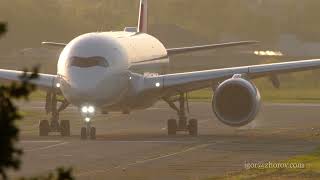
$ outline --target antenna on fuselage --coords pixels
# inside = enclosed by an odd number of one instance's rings
[[[148,25],[148,4],[147,0],[140,0],[139,15],[138,25],[137,28],[137,32],[147,33]]]

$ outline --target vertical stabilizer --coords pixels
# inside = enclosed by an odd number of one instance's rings
[[[146,33],[147,33],[148,25],[148,7],[147,0],[140,0],[139,16],[138,25],[137,31],[139,32]]]

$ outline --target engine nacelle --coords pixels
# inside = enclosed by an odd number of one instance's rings
[[[214,112],[219,120],[223,123],[230,126],[237,127],[246,125],[252,121],[256,116],[260,108],[260,94],[258,90],[254,84],[242,78],[238,77],[234,77],[225,81],[219,85],[214,93],[214,97],[212,101],[212,107]]]

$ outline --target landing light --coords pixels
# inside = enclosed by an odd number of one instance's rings
[[[56,87],[59,88],[61,87],[61,84],[60,83],[56,83]]]
[[[160,83],[158,81],[155,85],[156,87],[160,87]]]
[[[93,106],[89,106],[88,109],[89,114],[90,113],[94,113],[95,111],[94,107]]]
[[[280,51],[269,51],[271,50],[263,51],[258,50],[254,51],[254,54],[258,56],[283,56],[283,53]]]
[[[89,107],[86,106],[82,107],[81,111],[84,113],[87,113],[88,112],[88,108]]]
[[[90,122],[90,118],[88,117],[86,117],[85,120],[86,122]]]

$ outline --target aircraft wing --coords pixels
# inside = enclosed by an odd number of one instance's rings
[[[31,80],[30,83],[31,83],[37,86],[39,89],[48,90],[52,88],[53,88],[54,82],[55,84],[56,75],[45,74],[39,73],[38,76],[40,76],[36,79]],[[20,78],[20,76],[24,73],[23,71],[19,71],[11,70],[0,69],[0,81],[3,82],[18,82],[22,81]]]
[[[178,92],[186,92],[200,89],[204,88],[211,87],[215,84],[224,80],[230,78],[235,74],[240,74],[245,76],[250,79],[262,77],[267,76],[274,76],[279,74],[309,70],[316,69],[320,69],[320,59],[315,59],[313,60],[306,60],[267,64],[247,66],[218,69],[209,70],[189,72],[183,73],[170,74],[152,77],[145,78],[145,83],[147,84],[147,88],[152,89],[160,89],[168,95],[172,94],[176,94]]]
[[[257,41],[242,41],[238,42],[232,42],[219,44],[215,44],[203,45],[197,46],[185,47],[175,48],[167,49],[167,51],[168,55],[172,55],[183,54],[185,53],[198,51],[205,50],[213,49],[224,48],[236,46],[248,45],[252,44],[256,44],[259,42]]]
[[[40,43],[43,45],[53,46],[54,47],[58,47],[62,48],[66,46],[68,44],[64,43],[50,42],[44,42]]]

